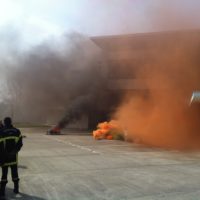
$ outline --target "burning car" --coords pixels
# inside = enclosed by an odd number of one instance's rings
[[[53,127],[48,130],[47,131],[47,135],[60,135],[61,133],[61,128],[59,126],[55,126]]]

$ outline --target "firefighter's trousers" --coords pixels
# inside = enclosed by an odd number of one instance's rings
[[[18,168],[17,164],[13,165],[7,166],[2,166],[2,173],[1,182],[7,182],[8,169],[10,166],[11,170],[11,174],[13,182],[18,182],[19,180],[18,172]]]

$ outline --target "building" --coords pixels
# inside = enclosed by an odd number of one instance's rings
[[[92,41],[96,43],[103,51],[107,66],[107,75],[110,80],[110,89],[135,90],[145,90],[150,88],[146,84],[146,80],[153,78],[151,72],[158,71],[165,73],[165,70],[171,77],[180,75],[182,70],[184,71],[185,63],[188,67],[193,68],[193,71],[199,72],[200,61],[199,57],[200,39],[200,30],[190,30],[186,31],[180,31],[160,32],[123,35],[109,36],[91,37]],[[151,89],[155,89],[159,88],[159,85],[155,84],[156,85],[151,84]],[[192,87],[199,88],[199,86],[194,84]],[[177,54],[177,57],[174,55]]]

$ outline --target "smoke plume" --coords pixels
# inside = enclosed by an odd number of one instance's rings
[[[118,109],[114,117],[117,118],[127,131],[128,137],[137,142],[155,146],[170,148],[192,148],[200,147],[199,136],[200,127],[199,126],[199,118],[200,120],[199,110],[191,108],[189,105],[191,95],[193,91],[200,90],[200,61],[199,57],[200,43],[200,31],[191,31],[183,30],[177,31],[149,34],[144,35],[140,37],[135,37],[135,43],[138,47],[135,47],[136,61],[133,61],[132,66],[134,68],[136,62],[138,66],[133,77],[142,79],[146,89],[139,95],[133,95],[128,92],[122,104]],[[195,21],[191,22],[190,18],[186,13],[178,8],[175,4],[167,5],[163,2],[155,7],[157,8],[152,10],[151,16],[155,17],[152,22],[152,26],[162,29],[185,29],[194,27]]]
[[[108,111],[111,103],[109,98],[111,94],[106,90],[107,85],[103,68],[101,50],[86,36],[76,33],[71,33],[56,39],[52,39],[32,48],[28,51],[22,53],[12,58],[12,62],[7,63],[6,72],[7,82],[7,86],[9,90],[9,101],[12,105],[12,114],[14,115],[15,121],[45,123],[50,122],[52,123],[61,120],[59,123],[62,128],[71,121],[75,120],[95,109],[97,111]],[[95,102],[95,107],[93,106]]]

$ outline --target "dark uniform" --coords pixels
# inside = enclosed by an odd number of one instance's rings
[[[3,127],[0,127],[0,165],[1,167],[4,163],[4,139],[1,133],[1,131]]]
[[[10,123],[6,123],[6,117],[4,121],[5,126],[0,130],[0,141],[1,159],[2,175],[1,180],[0,195],[4,195],[5,193],[5,188],[8,181],[7,182],[8,169],[10,166],[11,170],[12,179],[14,183],[14,192],[17,193],[19,192],[19,187],[18,182],[19,184],[18,167],[18,153],[23,145],[22,140],[22,136],[20,130],[12,126],[12,122],[10,118]]]

